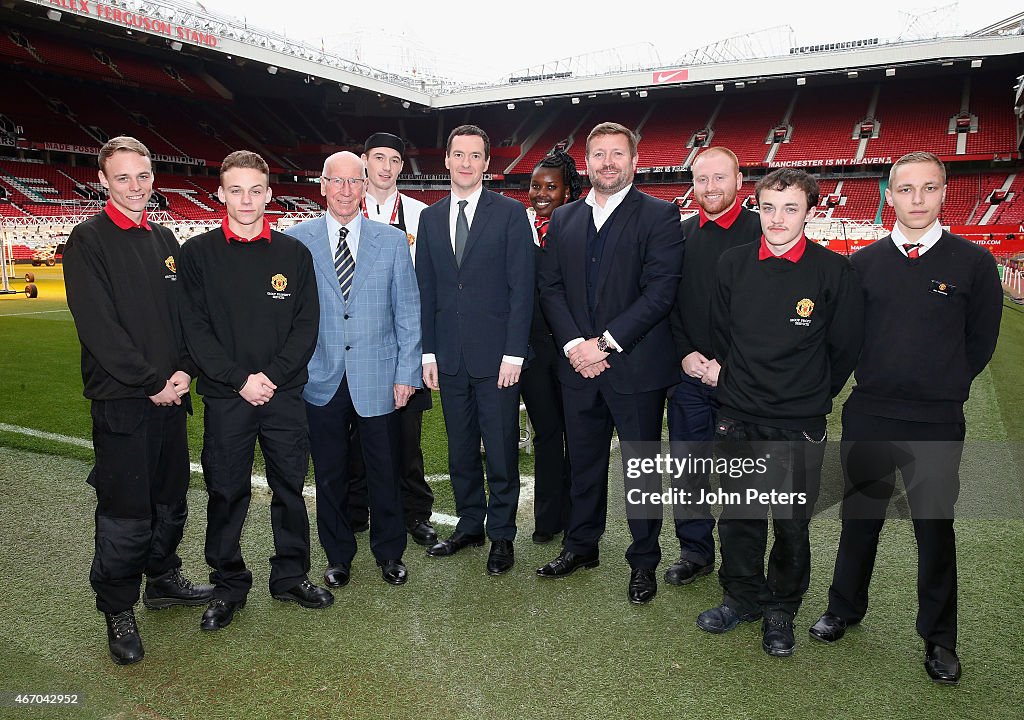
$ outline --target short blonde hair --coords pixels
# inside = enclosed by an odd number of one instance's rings
[[[946,185],[946,170],[944,165],[937,155],[926,151],[915,151],[906,154],[899,158],[892,166],[889,173],[889,185],[893,184],[896,171],[899,167],[909,164],[918,163],[933,163],[939,168],[942,184]]]
[[[112,138],[101,147],[98,158],[99,170],[105,173],[105,166],[107,161],[116,153],[121,151],[134,152],[152,161],[152,157],[148,148],[141,142],[135,138],[128,136],[119,136]]]

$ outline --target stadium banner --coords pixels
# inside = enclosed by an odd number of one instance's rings
[[[101,2],[95,2],[88,0],[48,0],[48,5],[80,15],[90,16],[109,23],[123,26],[130,29],[135,29],[181,41],[213,48],[217,47],[219,39],[216,35],[157,18],[134,12]]]
[[[894,163],[894,158],[890,156],[878,156],[876,157],[852,158],[837,158],[815,159],[772,161],[766,164],[770,168],[797,168],[820,167],[834,167],[868,165],[888,165]]]
[[[98,155],[100,150],[99,146],[89,146],[73,144],[49,142],[45,142],[41,144],[44,150],[79,154]],[[33,144],[37,147],[40,144]]]

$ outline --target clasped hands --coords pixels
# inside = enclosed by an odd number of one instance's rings
[[[574,370],[583,377],[589,379],[594,378],[611,367],[606,359],[609,354],[597,348],[597,338],[592,338],[579,343],[571,348],[568,353],[568,358]]]
[[[709,359],[699,352],[695,351],[684,357],[681,364],[683,372],[688,376],[700,380],[703,384],[713,387],[717,387],[721,367],[716,359]]]

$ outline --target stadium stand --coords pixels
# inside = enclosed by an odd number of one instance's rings
[[[15,224],[25,217],[56,218],[95,209],[104,196],[96,177],[94,152],[106,137],[124,133],[139,137],[157,155],[155,207],[188,231],[220,219],[223,210],[216,198],[216,167],[228,152],[245,147],[262,153],[275,171],[271,217],[323,211],[318,183],[300,180],[318,175],[325,155],[339,149],[359,150],[367,135],[385,128],[406,138],[410,154],[402,176],[402,190],[430,204],[448,194],[443,144],[452,127],[465,123],[479,124],[492,140],[491,188],[527,204],[527,176],[539,160],[562,141],[585,173],[585,134],[599,121],[616,121],[639,132],[639,157],[641,189],[678,204],[683,215],[696,211],[687,166],[706,146],[728,146],[739,156],[746,181],[738,196],[749,207],[755,179],[779,164],[806,167],[819,176],[822,194],[817,213],[822,218],[891,225],[894,216],[882,199],[888,162],[907,151],[925,148],[945,157],[950,175],[943,221],[951,224],[1010,225],[1024,223],[1024,184],[1012,88],[1020,71],[1020,57],[985,59],[984,68],[900,67],[895,76],[809,75],[805,84],[794,86],[791,77],[723,82],[719,93],[708,83],[654,88],[642,99],[633,88],[581,97],[579,105],[557,96],[537,105],[524,85],[522,100],[440,110],[402,108],[395,99],[307,76],[283,73],[270,80],[265,66],[213,54],[173,53],[160,43],[140,43],[122,33],[81,34],[62,25],[16,23],[17,14],[5,5],[0,26],[0,81],[5,89],[0,104],[0,215]]]

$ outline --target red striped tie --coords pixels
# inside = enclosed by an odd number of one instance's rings
[[[906,253],[908,258],[915,259],[919,257],[919,249],[924,245],[921,243],[904,243],[902,246]]]

